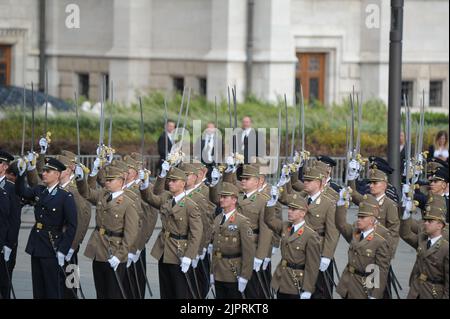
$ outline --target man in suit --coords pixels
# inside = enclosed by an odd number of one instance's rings
[[[158,147],[158,153],[160,157],[160,162],[158,166],[158,170],[160,170],[162,163],[166,160],[167,156],[171,149],[173,144],[174,144],[174,140],[176,137],[174,135],[176,127],[176,123],[172,120],[168,120],[166,126],[165,125],[165,130],[160,136],[157,143]]]
[[[221,158],[221,140],[220,136],[216,132],[216,128],[214,123],[210,122],[206,125],[206,129],[200,141],[200,145],[200,149],[197,149],[199,146],[197,145],[194,146],[194,152],[201,153],[195,156],[204,164],[208,166],[212,165],[217,162],[217,158]]]
[[[43,185],[38,185],[32,188],[25,185],[24,175],[26,168],[25,160],[18,159],[19,176],[16,183],[16,192],[19,196],[36,201],[34,212],[36,222],[31,231],[26,248],[26,252],[31,255],[31,264],[33,288],[33,297],[39,299],[62,299],[64,295],[64,261],[74,240],[77,226],[77,216],[76,205],[72,194],[59,186],[60,173],[67,167],[55,158],[46,158],[43,170],[42,179]]]
[[[244,156],[244,164],[249,164],[251,159],[259,156],[258,148],[259,149],[258,145],[259,139],[256,130],[252,128],[252,121],[249,116],[245,116],[242,120],[242,126],[241,124],[242,134],[238,135],[237,142],[237,146],[238,146],[236,151]]]

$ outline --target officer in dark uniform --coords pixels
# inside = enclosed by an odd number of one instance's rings
[[[69,250],[74,239],[77,225],[77,214],[75,202],[72,194],[59,187],[59,175],[67,168],[61,162],[53,158],[46,158],[42,178],[44,185],[40,185],[30,188],[25,185],[24,175],[26,168],[26,162],[20,158],[18,163],[19,175],[16,185],[16,191],[18,195],[28,199],[35,199],[36,203],[34,209],[36,223],[32,228],[26,248],[26,252],[31,255],[31,264],[33,288],[33,297],[39,299],[62,299],[64,295],[64,259]]]
[[[5,219],[4,223],[0,228],[4,227],[4,232],[5,230],[3,241],[0,238],[0,250],[2,253],[0,263],[0,294],[6,299],[10,297],[9,292],[10,288],[10,278],[12,278],[12,274],[15,263],[17,249],[18,235],[20,227],[20,219],[21,207],[19,198],[16,196],[14,183],[7,179],[8,170],[11,170],[11,162],[15,159],[12,155],[5,151],[0,151],[0,191],[3,195],[0,201],[1,210],[3,210],[8,216],[4,215],[0,222],[3,224],[3,219]],[[8,267],[9,274],[5,271]]]

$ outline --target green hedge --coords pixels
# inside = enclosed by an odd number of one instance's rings
[[[347,101],[340,105],[326,106],[316,103],[305,106],[305,128],[307,149],[314,154],[325,153],[341,157],[345,153],[346,135],[346,128],[351,110]],[[373,154],[384,155],[386,151],[387,135],[387,110],[385,104],[378,100],[370,100],[363,104],[361,145],[363,154]],[[114,107],[112,144],[120,154],[139,149],[140,141],[140,116],[138,103],[127,107],[115,104]],[[164,96],[158,92],[142,97],[145,127],[145,140],[147,152],[151,154],[156,154],[156,140],[161,133],[164,121]],[[76,119],[74,109],[70,112],[61,112],[48,119],[48,127],[52,134],[52,145],[50,151],[56,153],[62,148],[76,149]],[[278,106],[283,109],[283,131],[284,129],[284,106],[279,97],[280,103],[274,104],[259,101],[253,97],[238,105],[238,122],[245,115],[251,116],[255,127],[278,127]],[[22,113],[12,106],[5,111],[0,120],[0,148],[6,148],[16,153],[20,150],[21,141]],[[93,153],[98,142],[99,122],[98,117],[82,112],[80,116],[80,136],[82,153]],[[201,120],[204,128],[206,122],[215,120],[214,109],[214,103],[207,102],[203,97],[196,97],[191,99],[189,113],[188,128],[191,128],[192,120]],[[448,127],[448,115],[428,112],[425,115],[425,130],[424,145],[430,144],[436,132]],[[218,119],[220,128],[229,127],[229,122],[227,101],[221,101],[218,105]],[[181,101],[181,95],[174,95],[168,103],[169,118],[176,121]],[[36,147],[38,138],[43,133],[43,117],[40,112],[36,117]],[[29,111],[26,117],[26,148],[29,148],[29,138],[31,134],[31,116]],[[289,129],[293,126],[294,112],[298,113],[298,108],[288,107]],[[105,127],[105,133],[107,136],[109,121],[109,109],[112,105],[107,105]],[[299,121],[297,113],[297,143],[299,143],[298,130]],[[418,121],[418,114],[413,114],[414,121]]]

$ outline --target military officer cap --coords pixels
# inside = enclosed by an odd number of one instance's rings
[[[319,155],[318,157],[317,155],[317,160],[326,164],[332,167],[335,167],[336,165],[336,161],[329,157],[325,155]]]
[[[127,156],[124,156],[123,160],[129,168],[131,168],[137,171],[138,169],[139,171],[139,163],[129,155],[125,155]]]
[[[138,162],[138,164],[142,165],[143,163],[143,159],[142,154],[136,152],[132,152],[130,155],[134,160]]]
[[[369,169],[369,173],[368,180],[371,182],[378,182],[383,181],[387,182],[388,181],[388,177],[386,173],[383,171],[376,168],[371,168]]]
[[[43,168],[45,170],[53,170],[61,172],[67,169],[66,168],[66,167],[62,162],[55,158],[47,157],[45,159],[45,164]]]
[[[232,184],[227,182],[223,182],[221,192],[220,190],[220,195],[223,196],[233,196],[238,197],[239,191],[239,190],[236,186]]]
[[[4,162],[9,163],[14,160],[14,157],[9,153],[5,151],[1,150],[0,151],[0,162]]]
[[[63,155],[57,155],[56,158],[58,160],[67,167],[72,164],[73,164],[73,163],[70,158]]]
[[[115,166],[109,166],[107,167],[106,168],[106,180],[121,179],[123,179],[123,170]]]
[[[66,150],[62,150],[61,153],[61,155],[68,157],[72,162],[76,163],[76,159],[77,155],[70,151]]]
[[[312,164],[312,168],[313,167],[317,169],[323,174],[325,175],[328,174],[329,170],[328,172],[330,166],[327,164],[323,162],[316,160],[314,160]]]
[[[111,166],[118,168],[122,173],[128,173],[128,165],[123,161],[115,159],[115,160],[112,161]]]
[[[243,166],[243,169],[241,177],[243,178],[247,178],[254,177],[259,178],[259,167],[255,167],[257,166],[247,164]]]
[[[432,163],[439,167],[444,167],[448,168],[449,167],[448,162],[435,157],[430,157],[432,158],[427,158],[428,165],[432,164]]]
[[[197,163],[191,163],[191,165],[192,165],[198,170],[200,170],[206,167],[203,163],[199,162],[195,162]]]
[[[375,197],[374,196],[369,194],[365,194],[362,201],[360,202],[359,206],[358,217],[367,217],[369,216],[378,217],[380,208],[379,209],[379,204]]]
[[[304,172],[303,179],[308,181],[313,180],[322,180],[325,176],[324,172],[320,169],[316,167],[307,167]]]
[[[425,207],[425,213],[423,217],[423,220],[436,220],[441,222],[445,225],[446,204],[443,196],[430,196]]]
[[[290,208],[302,210],[307,211],[308,207],[307,201],[301,196],[298,195],[298,194],[294,194],[292,195],[288,195],[287,202],[287,206]]]
[[[450,182],[449,181],[449,171],[445,167],[441,167],[436,170],[433,175],[431,175],[428,179],[431,181],[438,180],[443,181],[446,183]]]
[[[394,170],[389,164],[387,161],[380,157],[375,156],[371,156],[369,157],[370,167],[373,168],[378,169],[386,173],[387,174],[392,174],[392,173]]]
[[[186,173],[182,170],[178,168],[174,167],[169,171],[169,173],[167,179],[172,180],[179,180],[186,181]]]
[[[184,171],[186,175],[194,174],[197,175],[198,171],[198,170],[193,164],[187,163],[183,163],[180,167],[180,169]]]

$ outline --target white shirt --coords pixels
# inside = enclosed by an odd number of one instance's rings
[[[431,244],[430,247],[434,245],[442,236],[443,235],[438,235],[440,236],[437,236],[433,238],[428,237],[428,240],[431,240]]]
[[[305,222],[304,220],[299,223],[294,225],[293,224],[294,229],[294,233],[298,231],[299,228],[302,227]]]
[[[190,193],[196,189],[195,185],[194,187],[190,188],[192,189],[186,190],[185,189],[185,194],[186,196],[190,194]]]
[[[195,185],[194,189],[196,189],[201,186],[206,179],[205,177],[201,182]]]
[[[312,196],[309,196],[310,199],[311,197],[311,203],[315,202],[316,199],[320,196],[321,192],[320,191],[318,192]]]
[[[114,199],[121,195],[122,193],[123,195],[123,190],[119,190],[119,191],[114,192],[110,195],[112,195],[112,199]]]
[[[134,180],[128,183],[129,184],[124,185],[122,189],[126,189],[131,187],[132,185],[136,183],[136,180]]]
[[[1,176],[0,177],[0,183],[5,179],[5,175]]]
[[[234,209],[228,213],[223,213],[225,217],[225,222],[227,221],[236,210]]]
[[[213,150],[215,141],[214,140],[214,134],[206,134],[205,137],[205,144],[204,146],[207,150],[207,158],[208,162],[212,162],[213,160],[212,152]]]
[[[249,198],[259,190],[255,190],[249,193],[245,193],[245,195],[248,199]]]
[[[167,131],[166,130],[166,134],[168,138],[171,142],[172,144],[173,142],[173,140],[172,133],[170,133]]]
[[[241,140],[241,144],[242,144],[241,148],[243,151],[245,147],[244,142],[245,137],[248,137],[251,131],[251,128],[246,128],[248,129],[243,130]]]
[[[186,192],[183,192],[178,195],[174,197],[176,203],[177,203],[183,199],[186,195]]]
[[[446,149],[440,148],[435,150],[433,155],[435,156],[433,157],[441,157],[448,158],[449,156],[449,151]]]
[[[383,194],[381,195],[375,199],[379,202],[384,198],[385,194]]]
[[[74,175],[71,175],[68,181],[61,185],[62,188],[64,188],[71,182],[74,177]]]
[[[375,230],[372,228],[368,230],[363,232],[364,233],[362,233],[364,238],[366,238],[369,234],[373,232]]]
[[[49,188],[47,186],[47,189],[49,193],[50,194],[55,188],[56,186],[57,188],[58,184],[57,182],[56,184]]]

